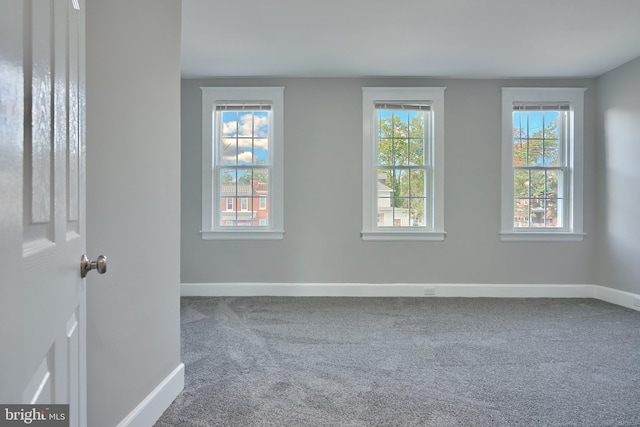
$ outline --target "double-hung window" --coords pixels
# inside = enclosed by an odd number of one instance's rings
[[[501,239],[506,241],[521,240],[560,240],[579,241],[583,239],[582,224],[582,170],[583,110],[584,88],[502,88],[503,103],[502,168],[502,222]]]
[[[443,171],[444,139],[444,88],[382,88],[364,87],[363,92],[363,223],[362,240],[444,240]]]
[[[202,156],[202,238],[206,240],[213,239],[283,239],[283,224],[283,87],[202,87]]]

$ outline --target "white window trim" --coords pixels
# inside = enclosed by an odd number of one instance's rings
[[[500,237],[502,241],[566,241],[573,242],[582,241],[584,237],[583,226],[583,161],[584,95],[586,88],[538,88],[504,87],[502,91],[502,146],[501,209],[501,226]],[[538,228],[518,229],[513,227],[513,179],[512,154],[513,134],[512,115],[514,102],[547,102],[552,103],[559,102],[568,102],[570,106],[570,120],[573,124],[570,130],[570,138],[573,142],[568,149],[569,185],[569,201],[568,223],[566,228],[555,231],[549,228]]]
[[[361,238],[366,241],[407,241],[411,240],[428,241],[443,241],[447,235],[444,229],[444,97],[445,87],[363,87],[363,213]],[[377,165],[376,152],[373,142],[373,137],[375,133],[375,103],[381,101],[398,101],[429,102],[433,112],[433,166],[433,180],[432,184],[433,200],[433,215],[431,228],[404,228],[378,227],[375,195],[377,190]]]
[[[202,221],[201,236],[203,240],[281,240],[284,236],[284,173],[283,169],[284,151],[284,87],[201,87],[202,95]],[[271,134],[272,138],[269,154],[272,171],[269,177],[270,195],[270,215],[268,227],[238,227],[221,229],[214,226],[214,195],[213,170],[214,148],[213,120],[216,102],[229,102],[229,101],[252,102],[270,102],[273,114]]]

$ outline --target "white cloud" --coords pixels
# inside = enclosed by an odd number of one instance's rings
[[[226,122],[222,124],[223,130],[223,135],[232,135],[236,133],[237,125],[237,121],[229,121],[231,122]]]
[[[228,136],[235,136],[236,132],[239,137],[248,137],[252,136],[260,138],[264,138],[268,136],[268,117],[264,116],[254,116],[249,113],[245,114],[241,114],[239,122],[237,121],[232,121],[223,123],[223,135]]]
[[[247,151],[238,154],[238,158],[237,159],[238,163],[253,163],[254,159],[254,157],[251,152]],[[236,162],[236,157],[234,152],[233,154],[227,155],[223,155],[223,162],[226,163],[230,163],[235,164]]]
[[[268,149],[268,138],[253,138],[253,145],[256,149],[260,148],[264,149]],[[238,139],[237,142],[239,148],[251,148],[252,143],[252,139]],[[236,143],[236,137],[227,137],[223,139],[223,147],[235,147]]]
[[[252,162],[254,158],[254,157],[251,152],[243,152],[238,155],[238,162]]]

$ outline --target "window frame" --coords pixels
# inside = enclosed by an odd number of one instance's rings
[[[202,216],[201,239],[206,240],[279,240],[284,238],[284,173],[283,169],[284,141],[284,87],[201,87],[202,97]],[[215,127],[216,103],[269,103],[271,107],[269,161],[271,168],[269,176],[269,225],[257,227],[226,227],[219,224],[220,219],[216,217],[216,206],[220,207],[221,191],[215,178],[216,163],[216,142]]]
[[[362,87],[363,105],[363,205],[361,238],[366,241],[410,240],[429,241],[443,241],[446,236],[444,225],[444,95],[445,87]],[[430,160],[428,166],[431,172],[425,177],[430,192],[426,204],[430,212],[425,214],[430,223],[422,227],[405,227],[385,226],[378,226],[377,189],[378,161],[377,157],[376,114],[376,104],[385,103],[414,103],[429,104],[432,116],[431,127],[431,136],[430,155],[425,155],[425,161]]]
[[[587,88],[502,87],[502,113],[501,170],[501,226],[500,237],[502,241],[582,241],[584,237],[583,226],[583,164],[584,128],[584,93]],[[544,227],[514,227],[514,177],[513,156],[513,118],[514,104],[529,104],[569,104],[568,133],[568,140],[565,148],[567,177],[564,177],[565,183],[564,188],[567,193],[563,199],[565,205],[564,214],[564,228]]]

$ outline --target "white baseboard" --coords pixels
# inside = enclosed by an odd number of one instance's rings
[[[547,284],[543,285],[527,284],[389,284],[315,283],[182,283],[181,288],[181,296],[283,296],[310,297],[314,296],[337,297],[481,297],[504,298],[594,298],[640,311],[640,295],[598,285],[578,284]]]
[[[638,311],[640,311],[640,295],[607,287],[597,285],[593,285],[594,291],[594,298]]]
[[[184,389],[184,363],[179,364],[142,402],[118,424],[118,427],[148,427],[154,425],[155,423],[178,395]]]

